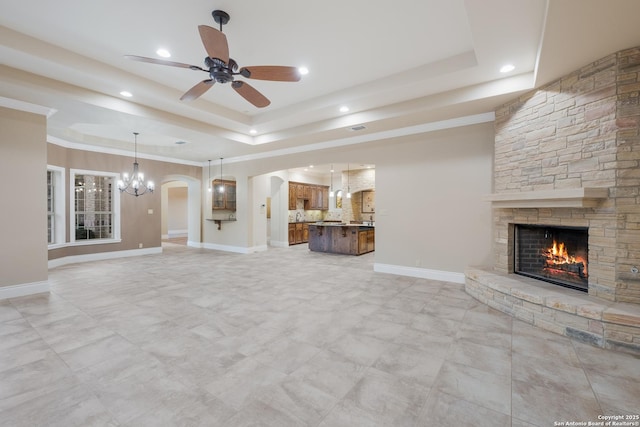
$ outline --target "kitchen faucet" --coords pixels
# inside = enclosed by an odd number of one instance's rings
[[[299,221],[302,216],[303,215],[299,212],[297,212],[296,215],[296,222],[300,222]]]

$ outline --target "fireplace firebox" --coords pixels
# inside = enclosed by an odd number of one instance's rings
[[[515,224],[514,273],[534,278],[562,286],[588,292],[588,228],[532,225]]]

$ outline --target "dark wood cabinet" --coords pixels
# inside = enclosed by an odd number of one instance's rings
[[[298,223],[289,223],[288,228],[288,239],[289,245],[293,245],[303,243],[307,243],[309,240],[309,224],[300,222]]]
[[[296,192],[297,192],[297,184],[289,183],[289,198],[288,209],[291,210],[295,210],[297,207],[297,200],[298,200]]]
[[[329,208],[329,198],[328,196],[329,192],[329,188],[325,186],[324,185],[321,189],[321,205],[320,209],[324,210],[328,210]]]
[[[309,227],[309,247],[310,251],[327,252],[340,254],[359,255],[374,251],[375,228],[344,225],[323,225],[311,224]]]
[[[289,245],[295,244],[295,224],[291,223],[290,223],[288,227],[288,237]]]
[[[297,209],[297,200],[303,199],[304,203],[304,210],[329,210],[329,205],[328,196],[329,190],[328,186],[300,183],[289,181],[289,194],[288,205],[289,210],[293,210]]]
[[[220,180],[214,180],[213,184],[212,210],[225,210],[236,211],[236,181]]]
[[[304,242],[303,241],[303,224],[301,223],[296,223],[295,226],[295,242],[296,244]]]

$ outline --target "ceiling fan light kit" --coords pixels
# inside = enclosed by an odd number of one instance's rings
[[[287,82],[298,82],[302,76],[296,67],[286,66],[253,66],[238,68],[237,62],[229,56],[229,50],[226,36],[222,31],[222,26],[228,23],[230,19],[230,15],[221,10],[214,10],[212,14],[214,21],[219,24],[220,30],[204,25],[199,25],[198,30],[203,44],[208,56],[204,60],[205,68],[193,65],[159,59],[130,55],[124,55],[128,59],[137,61],[207,72],[210,78],[199,82],[179,98],[183,101],[191,101],[200,97],[216,83],[224,84],[231,83],[231,87],[246,100],[258,108],[264,108],[270,104],[269,99],[245,81],[235,80],[236,75],[248,79]]]

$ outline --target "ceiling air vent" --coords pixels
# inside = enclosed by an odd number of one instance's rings
[[[349,127],[350,131],[360,131],[365,129],[367,128],[363,125],[357,125],[350,128]]]

